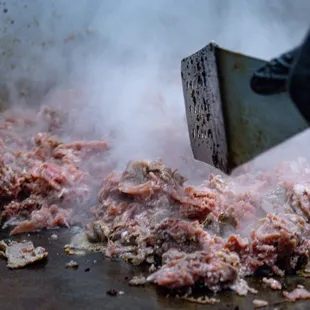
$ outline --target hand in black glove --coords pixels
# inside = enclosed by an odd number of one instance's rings
[[[288,77],[292,67],[294,61],[300,49],[299,47],[298,47],[281,55],[277,58],[275,58],[270,61],[262,67],[257,70],[252,76],[250,83],[251,89],[256,93],[262,95],[270,95],[288,91],[287,90],[287,85]]]
[[[310,125],[310,31],[309,31],[303,43],[291,69],[288,81],[288,92],[290,97],[297,107],[302,115],[308,122]]]
[[[252,77],[250,83],[251,89],[256,93],[262,95],[269,95],[287,92],[290,97],[295,104],[302,115],[310,125],[310,30],[306,36],[301,46],[299,46],[292,50],[279,56],[278,58],[273,59],[255,72]]]

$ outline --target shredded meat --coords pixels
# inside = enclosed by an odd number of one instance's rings
[[[283,181],[284,174],[279,169],[277,178],[265,173],[256,176],[244,175],[236,179],[223,180],[218,176],[210,176],[210,180],[199,187],[184,187],[185,179],[176,172],[166,167],[162,161],[131,161],[123,173],[113,172],[105,179],[99,192],[99,202],[92,210],[95,220],[88,224],[86,231],[89,241],[107,244],[105,255],[109,257],[116,256],[137,265],[145,262],[151,265],[152,274],[147,277],[147,281],[169,289],[179,289],[202,285],[215,292],[228,288],[234,290],[240,295],[245,295],[249,292],[256,294],[255,290],[249,287],[244,277],[259,272],[260,268],[269,268],[275,275],[284,276],[285,272],[293,272],[305,266],[308,260],[310,245],[309,241],[310,225],[303,213],[298,212],[292,207],[294,200],[292,193],[291,179],[287,182]],[[281,284],[271,278],[263,281],[278,290]],[[274,185],[274,191],[269,190]]]
[[[4,113],[0,128],[0,188],[1,202],[0,206],[1,218],[5,226],[13,226],[12,234],[62,226],[67,227],[74,222],[74,211],[77,215],[79,210],[87,205],[98,188],[104,174],[102,169],[94,168],[93,161],[99,163],[95,159],[99,156],[103,156],[109,147],[106,141],[80,141],[64,143],[61,139],[62,131],[65,124],[67,115],[63,110],[59,110],[48,107],[42,107],[38,114],[35,110],[19,111],[9,110]],[[97,170],[97,174],[92,171]],[[103,173],[99,176],[99,171]]]
[[[85,249],[102,250],[107,257],[118,257],[136,265],[149,263],[151,273],[146,280],[163,287],[179,290],[203,286],[214,292],[229,288],[241,295],[256,292],[246,284],[245,276],[256,274],[266,268],[279,277],[306,267],[310,251],[310,166],[303,160],[281,164],[275,171],[252,174],[248,172],[235,178],[212,175],[200,186],[186,185],[186,179],[177,171],[166,167],[162,160],[148,161],[144,160],[130,161],[123,172],[114,171],[116,165],[110,155],[114,146],[104,140],[88,140],[84,129],[78,129],[70,136],[66,130],[71,119],[67,111],[46,106],[37,111],[6,111],[0,121],[0,210],[3,227],[9,227],[13,234],[63,226],[67,227],[78,222],[86,223],[87,247],[85,242],[65,249],[69,253],[84,253]],[[266,279],[265,283],[278,288],[274,281]]]
[[[227,287],[236,281],[238,276],[238,267],[239,263],[238,256],[231,253],[222,251],[209,253],[200,251],[194,253],[186,254],[178,252],[174,253],[173,258],[169,257],[167,260],[166,256],[162,259],[166,259],[164,266],[159,270],[148,277],[147,280],[168,288],[173,289],[179,288],[185,286],[192,286],[198,281],[213,291],[218,291],[223,287]]]
[[[59,226],[69,227],[71,218],[71,209],[66,209],[68,210],[58,208],[57,205],[51,205],[49,208],[42,206],[41,209],[37,210],[31,212],[29,220],[25,220],[20,223],[16,226],[14,228],[11,232],[11,234],[16,234],[24,232],[29,232],[37,230],[40,230],[44,228],[51,228]]]
[[[256,227],[251,234],[250,242],[246,248],[240,248],[239,254],[242,262],[244,262],[243,269],[243,273],[249,275],[254,273],[258,268],[263,266],[272,268],[277,275],[283,275],[282,270],[288,271],[297,269],[307,261],[309,250],[309,243],[308,238],[310,226],[300,216],[292,214],[285,214],[278,216],[269,213],[266,218],[262,218],[258,223]],[[229,248],[232,244],[227,244]]]

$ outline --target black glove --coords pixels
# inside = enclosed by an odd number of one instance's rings
[[[290,72],[295,59],[301,47],[297,47],[285,53],[276,58],[273,59],[263,66],[256,71],[252,76],[250,83],[251,89],[256,93],[262,95],[270,95],[285,92],[287,91],[287,83]]]
[[[306,36],[300,48],[300,52],[297,54],[290,72],[287,85],[289,86],[287,90],[290,97],[297,107],[302,115],[308,122],[310,125],[310,30]]]
[[[250,84],[252,91],[261,95],[270,95],[287,92],[290,97],[306,121],[310,124],[310,30],[301,45],[281,55],[277,58],[273,59],[255,72],[251,77]]]

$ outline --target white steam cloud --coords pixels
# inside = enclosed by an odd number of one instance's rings
[[[258,0],[232,0],[228,1],[210,0],[87,0],[78,0],[23,1],[11,0],[0,4],[0,73],[3,92],[9,88],[10,100],[22,104],[29,104],[25,98],[23,103],[17,91],[21,86],[41,89],[37,96],[32,92],[29,101],[36,102],[51,88],[50,94],[68,87],[90,90],[86,101],[78,100],[70,115],[70,127],[67,131],[68,136],[78,131],[86,133],[92,137],[108,136],[113,138],[114,146],[111,155],[121,169],[129,159],[151,159],[162,157],[168,165],[179,168],[188,178],[205,179],[210,168],[193,160],[188,137],[180,75],[180,60],[195,52],[213,40],[223,47],[251,55],[268,59],[294,46],[300,42],[308,27],[310,1]],[[306,133],[287,144],[284,158],[309,154],[310,147],[305,148],[303,142],[310,139]],[[283,152],[276,149],[256,160],[257,166],[267,161],[272,165],[283,158]],[[292,145],[303,145],[302,149]]]

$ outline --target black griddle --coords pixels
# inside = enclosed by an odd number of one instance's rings
[[[101,253],[92,253],[82,256],[70,256],[64,253],[64,245],[70,242],[73,230],[50,230],[37,233],[16,236],[12,239],[17,241],[26,240],[31,240],[35,246],[44,246],[49,253],[48,261],[40,262],[22,269],[9,270],[4,259],[0,261],[0,309],[32,310],[93,309],[103,309],[118,310],[123,309],[148,310],[157,309],[200,310],[204,309],[217,310],[227,309],[244,310],[253,309],[252,300],[257,298],[269,301],[271,306],[263,309],[309,309],[309,301],[303,301],[295,303],[289,303],[285,302],[280,292],[274,291],[263,286],[260,278],[254,278],[248,279],[249,284],[260,291],[257,296],[250,294],[243,298],[230,291],[219,294],[215,297],[220,299],[221,303],[213,305],[201,305],[189,302],[172,297],[150,285],[142,287],[133,287],[128,285],[128,281],[135,275],[141,275],[141,268],[132,266],[124,262],[104,258]],[[310,289],[310,279],[295,277],[287,277],[284,282],[286,289],[290,290],[301,284]],[[77,269],[65,268],[66,263],[73,259],[80,264]],[[124,291],[124,295],[111,296],[106,293],[111,290]],[[8,238],[8,232],[0,232],[0,239]],[[50,236],[55,233],[58,235],[58,240],[51,240]]]

